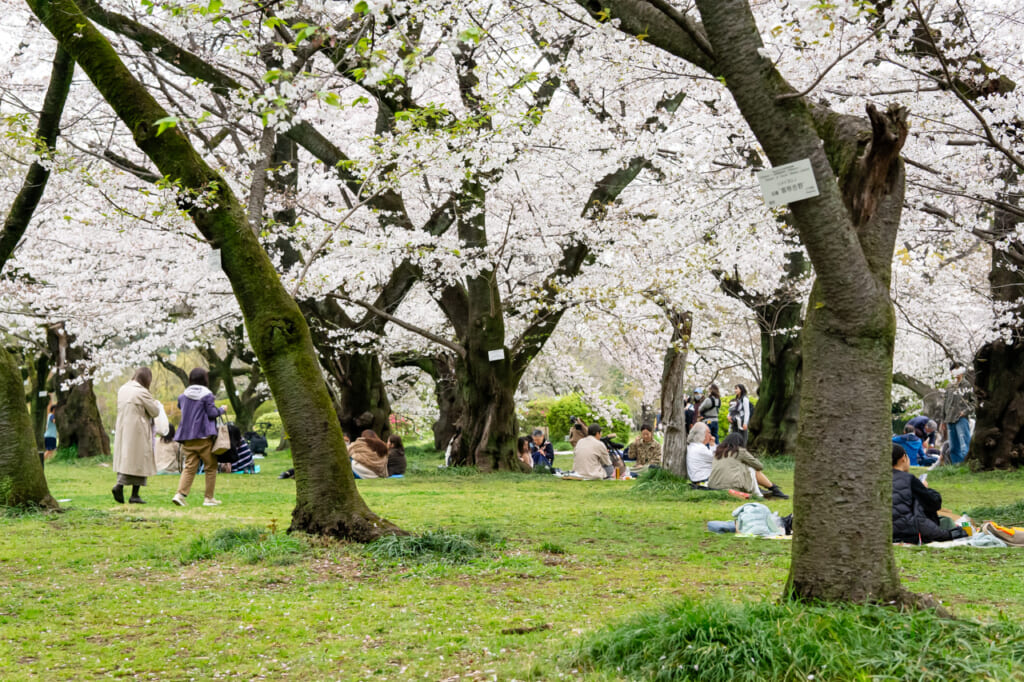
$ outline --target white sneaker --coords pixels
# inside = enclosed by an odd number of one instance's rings
[[[222,504],[220,501],[213,498],[205,498],[202,506],[216,506]]]
[[[182,506],[182,507],[186,505],[186,501],[184,496],[177,492],[172,499],[173,503],[178,506]]]

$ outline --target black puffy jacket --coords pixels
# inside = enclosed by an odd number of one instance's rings
[[[921,544],[952,539],[951,531],[940,528],[937,512],[941,507],[942,499],[938,492],[930,489],[910,473],[894,469],[892,484],[892,511],[893,541],[916,544]]]

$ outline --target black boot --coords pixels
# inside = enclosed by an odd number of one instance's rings
[[[113,497],[117,503],[124,504],[123,486],[120,484],[116,484],[111,490]]]
[[[132,493],[129,499],[129,503],[136,504],[145,504],[145,501],[140,498],[139,494],[140,490],[140,486],[132,486]]]
[[[789,499],[789,496],[784,493],[778,486],[773,484],[769,490],[773,496],[782,499]]]

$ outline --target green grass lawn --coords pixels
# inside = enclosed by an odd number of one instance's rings
[[[571,482],[530,475],[436,473],[437,456],[412,457],[406,479],[360,481],[358,487],[373,510],[410,531],[444,530],[477,539],[478,554],[454,563],[440,560],[389,560],[383,552],[371,557],[362,547],[309,538],[279,543],[261,553],[217,550],[214,532],[227,528],[288,528],[295,482],[276,478],[291,463],[286,454],[271,453],[259,474],[218,476],[219,507],[201,507],[201,478],[186,509],[171,505],[177,476],[157,476],[143,492],[147,505],[116,505],[109,491],[115,479],[107,460],[49,463],[46,474],[54,497],[66,499],[64,514],[0,517],[0,679],[78,680],[114,677],[143,679],[478,680],[618,679],[613,672],[580,673],[571,663],[584,638],[607,625],[687,598],[742,602],[776,601],[786,578],[790,543],[706,534],[706,520],[728,519],[738,500],[681,501],[632,493],[634,482]],[[904,580],[911,590],[936,594],[961,617],[1024,619],[1024,550],[896,548]],[[1007,508],[1024,498],[1024,472],[975,475],[935,471],[928,478],[951,509]],[[782,460],[766,472],[788,492],[792,491],[792,464]],[[785,515],[792,509],[790,501],[767,502]]]

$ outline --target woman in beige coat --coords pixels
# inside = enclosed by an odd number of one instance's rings
[[[113,467],[117,475],[117,482],[111,491],[117,503],[124,503],[124,485],[133,486],[129,503],[141,504],[145,501],[139,497],[139,488],[145,485],[148,477],[156,474],[153,445],[154,433],[153,420],[161,414],[161,406],[148,391],[152,380],[152,373],[147,367],[136,370],[131,380],[118,390],[118,405],[114,444]]]

